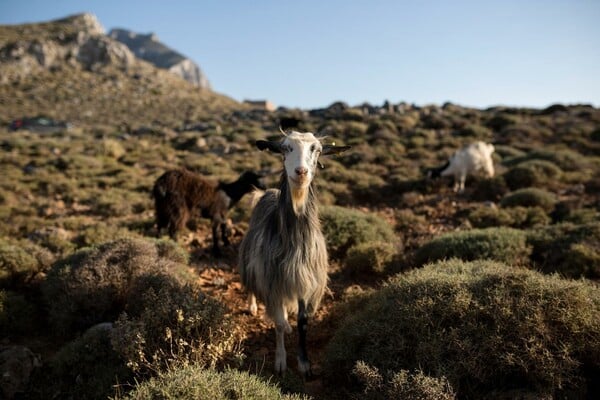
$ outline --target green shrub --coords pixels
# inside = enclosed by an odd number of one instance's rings
[[[408,208],[403,209],[396,209],[395,214],[396,224],[395,229],[402,232],[411,231],[418,231],[427,225],[427,219],[422,215],[415,214],[412,209]]]
[[[551,219],[541,207],[525,207],[517,206],[512,208],[501,209],[493,207],[481,207],[473,210],[469,213],[468,218],[472,225],[477,228],[483,228],[499,226],[505,226],[517,228],[528,228],[550,224]]]
[[[449,383],[445,377],[439,378],[434,378],[426,375],[421,371],[417,371],[413,373],[406,370],[402,370],[384,378],[377,368],[368,365],[362,361],[358,361],[352,371],[352,373],[359,381],[365,389],[360,398],[367,400],[399,399],[408,400],[448,400],[455,399],[455,395]]]
[[[587,162],[586,158],[581,154],[575,151],[568,149],[544,149],[540,150],[534,151],[522,156],[509,159],[504,162],[505,165],[512,166],[531,160],[543,160],[548,161],[558,166],[561,170],[570,171],[575,171],[583,168],[586,166]]]
[[[43,373],[38,373],[33,379],[29,395],[32,398],[46,399],[51,398],[78,399],[105,399],[114,394],[116,385],[134,381],[133,377],[118,353],[113,350],[110,340],[110,326],[102,327],[98,326],[91,329],[78,338],[63,346],[47,365]]]
[[[514,207],[518,206],[529,207],[540,207],[547,212],[552,211],[557,201],[556,197],[554,194],[542,189],[534,188],[523,188],[510,193],[503,197],[500,203],[501,207]]]
[[[345,271],[356,274],[361,273],[383,273],[397,252],[395,244],[386,242],[369,242],[356,245],[349,249],[345,262]]]
[[[371,143],[376,140],[380,140],[389,141],[397,140],[398,136],[398,131],[396,125],[392,121],[384,120],[374,120],[368,127],[366,131],[367,141]]]
[[[551,219],[543,208],[539,207],[525,207],[517,206],[515,207],[511,207],[506,209],[513,219],[512,227],[519,228],[529,228],[547,225],[551,223]]]
[[[0,337],[19,338],[26,334],[30,334],[36,331],[36,322],[39,317],[37,310],[33,304],[22,294],[12,291],[0,290]]]
[[[114,225],[100,222],[92,225],[87,226],[82,228],[79,235],[74,240],[78,246],[83,247],[94,246],[119,239],[132,239],[138,237],[139,239],[139,235],[127,229]]]
[[[532,247],[531,259],[535,266],[543,271],[548,273],[557,272],[564,276],[573,278],[582,277],[593,279],[600,279],[600,221],[579,225],[567,223],[545,227],[547,228],[530,231],[528,235],[528,242]]]
[[[456,131],[455,135],[463,137],[468,137],[474,139],[480,139],[484,140],[492,137],[492,131],[486,127],[479,125],[474,124],[470,124],[465,127]]]
[[[381,371],[420,370],[434,378],[446,377],[460,398],[492,398],[491,393],[499,394],[516,389],[524,390],[542,395],[550,394],[559,398],[592,398],[596,396],[595,376],[600,368],[600,289],[588,282],[566,280],[523,269],[512,268],[496,262],[480,260],[466,263],[456,259],[434,264],[393,277],[384,287],[355,304],[356,309],[349,312],[327,347],[323,369],[327,381],[356,390],[348,380],[349,374],[359,360]]]
[[[526,235],[524,231],[503,227],[496,228],[475,229],[444,234],[433,239],[418,249],[415,256],[415,261],[418,266],[434,261],[452,258],[457,258],[467,261],[479,259],[491,259],[513,265],[525,265],[528,261],[531,250],[526,241]]]
[[[510,169],[504,174],[504,178],[509,188],[513,190],[521,188],[537,186],[551,186],[560,179],[563,173],[560,168],[550,161],[534,159],[520,163]]]
[[[520,121],[519,117],[512,115],[504,113],[497,113],[489,119],[486,123],[487,126],[496,131],[500,131],[510,125],[514,125]]]
[[[500,155],[501,159],[505,159],[523,156],[525,155],[525,152],[514,147],[506,145],[494,144],[495,150],[495,154]]]
[[[190,363],[213,366],[222,365],[225,359],[232,360],[239,355],[236,348],[238,337],[235,328],[226,316],[224,307],[217,301],[204,295],[198,288],[192,285],[183,285],[173,278],[165,275],[150,275],[139,278],[131,290],[132,300],[124,313],[119,318],[111,335],[113,347],[136,374],[141,376],[158,371],[164,371],[179,365],[186,365]]]
[[[212,369],[205,369],[195,365],[191,365],[182,368],[178,368],[141,383],[132,391],[124,396],[116,396],[115,400],[121,399],[134,400],[168,399],[189,400],[207,399],[216,400],[246,399],[267,400],[273,399],[282,400],[302,399],[306,397],[296,395],[284,394],[274,385],[264,381],[258,377],[244,372],[233,370],[226,370],[222,372],[218,372]]]
[[[118,159],[122,157],[127,153],[123,146],[120,142],[114,139],[103,139],[100,144],[99,154],[113,158]]]
[[[46,227],[44,228],[38,229],[29,235],[29,239],[33,242],[48,249],[58,257],[63,257],[71,253],[75,250],[76,246],[71,240],[71,234],[62,228],[50,227]]]
[[[159,247],[152,241],[121,239],[92,248],[83,249],[54,264],[42,286],[43,297],[48,308],[49,319],[58,334],[66,334],[83,329],[100,322],[115,320],[131,299],[131,289],[141,275],[170,273],[176,276],[185,276],[180,270],[187,268],[183,265],[159,255]]]
[[[507,210],[500,209],[496,207],[479,207],[471,211],[468,216],[468,219],[473,226],[477,228],[483,228],[505,226],[511,226],[513,223],[513,218]]]
[[[184,264],[188,264],[189,260],[189,253],[175,241],[168,239],[157,239],[155,243],[157,251],[159,257],[166,258],[174,262]]]
[[[574,224],[582,224],[595,221],[600,221],[600,212],[594,209],[588,208],[580,208],[568,210],[561,220],[561,221],[566,222],[570,222]]]
[[[482,179],[478,177],[472,177],[473,183],[473,189],[470,196],[473,200],[480,201],[496,201],[502,198],[509,190],[503,175],[496,175],[495,177]]]
[[[53,261],[53,256],[49,251],[27,240],[15,240],[4,237],[0,237],[0,287],[8,287],[25,283],[38,274],[47,270]]]
[[[327,247],[331,256],[339,259],[343,259],[351,247],[365,243],[372,242],[383,242],[394,243],[396,238],[392,229],[388,223],[383,219],[374,214],[337,206],[327,206],[322,208],[320,215],[322,222],[322,227],[324,235],[327,241]]]

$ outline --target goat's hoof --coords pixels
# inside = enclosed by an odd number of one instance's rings
[[[275,364],[275,371],[278,375],[283,376],[287,368],[286,362],[285,358],[283,358],[279,360],[276,359]]]
[[[313,373],[312,373],[310,361],[306,360],[301,360],[299,357],[298,362],[298,367],[299,371],[303,376],[305,380],[309,380],[313,378]]]

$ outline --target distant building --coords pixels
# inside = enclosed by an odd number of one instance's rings
[[[269,111],[274,111],[276,110],[276,106],[271,102],[267,100],[244,100],[244,102],[243,103],[248,105],[255,109],[259,109]]]

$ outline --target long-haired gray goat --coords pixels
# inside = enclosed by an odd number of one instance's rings
[[[260,181],[261,175],[249,171],[243,172],[236,181],[230,183],[218,182],[184,169],[168,170],[156,180],[152,192],[155,202],[156,221],[159,236],[162,229],[166,227],[171,238],[176,239],[177,232],[183,229],[191,216],[196,213],[206,218],[212,219],[213,251],[216,256],[220,254],[217,231],[221,227],[221,238],[225,245],[229,245],[226,222],[228,210],[238,202],[243,195],[257,189],[266,189]]]
[[[254,316],[257,310],[256,297],[266,305],[266,314],[275,322],[276,338],[276,349],[275,370],[282,373],[286,368],[286,352],[284,344],[284,333],[292,332],[288,319],[288,312],[298,312],[299,349],[298,358],[299,369],[306,377],[311,374],[306,347],[306,334],[308,326],[308,316],[317,309],[327,286],[328,258],[324,236],[321,231],[315,192],[312,182],[317,168],[319,155],[336,154],[346,150],[349,146],[324,145],[311,133],[290,132],[280,141],[257,140],[256,145],[260,150],[267,149],[283,155],[284,167],[278,189],[270,189],[259,199],[253,211],[249,228],[240,246],[239,255],[239,265],[242,282],[249,294],[250,311]]]

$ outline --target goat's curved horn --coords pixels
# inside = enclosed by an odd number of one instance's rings
[[[281,125],[279,125],[279,129],[282,134],[286,137],[287,137],[287,133],[282,129]]]

